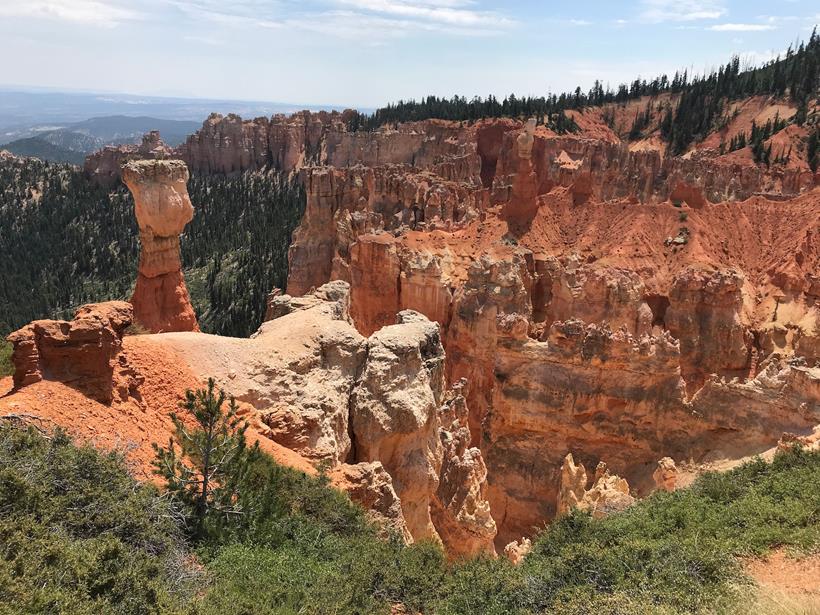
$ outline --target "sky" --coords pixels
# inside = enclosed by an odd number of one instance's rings
[[[748,62],[763,62],[784,51],[794,41],[808,39],[815,24],[820,22],[820,4],[815,0],[509,0],[0,0],[0,85],[151,95],[377,107],[391,101],[429,95],[540,95],[590,87],[596,78],[611,85],[685,68],[700,73],[726,61],[735,53]]]

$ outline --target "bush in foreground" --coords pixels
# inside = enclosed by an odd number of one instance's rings
[[[0,611],[19,613],[70,613],[74,614],[125,613],[182,613],[182,597],[197,574],[186,562],[184,547],[173,510],[153,487],[137,483],[127,472],[120,455],[102,454],[90,447],[75,447],[62,431],[48,436],[0,422],[0,606]]]
[[[756,460],[728,473],[704,475],[690,490],[656,494],[623,513],[598,521],[576,512],[553,523],[536,539],[533,551],[519,568],[503,560],[479,559],[451,564],[435,544],[406,547],[397,539],[381,540],[363,512],[342,494],[327,487],[327,479],[310,477],[260,456],[245,473],[237,502],[243,512],[224,524],[207,524],[208,533],[184,539],[184,512],[154,488],[134,482],[119,456],[75,446],[61,432],[48,436],[29,429],[0,424],[0,613],[57,613],[320,614],[389,613],[393,605],[403,605],[407,613],[442,614],[606,613],[617,614],[746,612],[749,607],[737,556],[758,554],[783,545],[808,553],[820,547],[820,472],[820,454],[797,450],[779,454],[771,465]]]

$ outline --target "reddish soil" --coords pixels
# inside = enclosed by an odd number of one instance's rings
[[[777,551],[764,559],[753,559],[746,562],[746,569],[749,575],[759,584],[764,587],[771,587],[790,593],[800,593],[820,597],[820,555],[801,558],[791,558],[782,551]]]
[[[152,443],[166,444],[173,431],[173,425],[168,416],[170,412],[177,411],[187,389],[194,389],[204,385],[187,368],[184,361],[173,351],[152,340],[151,336],[131,336],[124,338],[123,347],[130,366],[146,380],[139,386],[139,398],[105,405],[62,383],[42,381],[10,393],[11,378],[0,379],[0,417],[14,415],[46,428],[62,427],[79,440],[107,450],[119,450],[125,453],[137,478],[152,480],[151,463],[154,458]],[[310,473],[315,473],[313,466],[302,456],[273,442],[264,436],[264,426],[253,419],[248,433],[250,442],[258,440],[262,448],[279,462]],[[249,409],[240,407],[240,411],[250,417]]]

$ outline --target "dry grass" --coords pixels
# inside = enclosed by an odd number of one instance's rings
[[[751,615],[820,615],[820,594],[815,593],[787,592],[771,587],[760,587],[757,591],[755,600],[751,606],[738,612],[747,613]],[[820,585],[820,578],[817,583]]]

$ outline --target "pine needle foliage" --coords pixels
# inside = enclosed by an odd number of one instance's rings
[[[224,390],[216,390],[215,380],[210,378],[206,389],[188,390],[181,406],[193,420],[193,427],[174,412],[169,415],[176,429],[166,449],[154,444],[156,454],[155,473],[166,480],[168,493],[184,505],[192,522],[194,537],[203,537],[209,516],[216,515],[226,518],[244,513],[239,502],[240,486],[260,454],[258,443],[248,447],[245,435],[248,425],[238,417],[238,407],[233,397],[229,398],[227,409],[223,408],[227,398]]]

